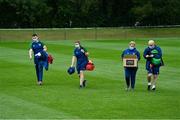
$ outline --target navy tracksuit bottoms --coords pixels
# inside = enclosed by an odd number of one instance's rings
[[[126,84],[129,89],[130,86],[133,90],[135,86],[136,74],[138,68],[134,67],[127,67],[123,69],[125,69],[125,74]]]

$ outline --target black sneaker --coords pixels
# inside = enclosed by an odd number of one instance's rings
[[[81,86],[78,88],[82,89],[83,87],[83,85],[79,85]]]
[[[146,90],[150,91],[151,87],[151,85],[148,85],[148,89]]]
[[[83,87],[86,87],[86,80],[84,80],[83,83]]]

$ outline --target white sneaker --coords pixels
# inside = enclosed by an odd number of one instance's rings
[[[156,86],[154,84],[152,87],[152,90],[155,90],[156,88]]]
[[[42,85],[42,81],[38,81],[38,85]]]
[[[130,91],[131,89],[132,88],[128,87],[124,89],[127,91]]]

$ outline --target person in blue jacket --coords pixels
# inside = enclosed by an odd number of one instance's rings
[[[162,58],[162,51],[160,47],[155,45],[155,44],[154,40],[149,40],[148,43],[148,47],[144,50],[144,54],[143,55],[146,60],[146,69],[148,73],[147,75],[148,85],[148,90],[152,90],[150,89],[155,90],[156,88],[156,82],[158,77],[160,66],[162,66],[164,64]],[[153,75],[153,80],[151,80],[152,78]]]
[[[37,79],[38,83],[38,85],[42,85],[43,77],[43,66],[47,71],[48,69],[48,55],[46,51],[47,51],[47,49],[46,45],[45,45],[40,41],[38,36],[37,34],[33,34],[32,37],[32,41],[29,51],[29,56],[30,60],[32,60],[32,56],[34,52],[34,61],[36,72]]]
[[[138,69],[138,67],[124,67],[125,73],[125,77],[127,88],[126,87],[127,92],[129,90],[134,90],[135,87],[136,73]],[[121,56],[122,58],[123,59],[125,55],[136,55],[136,56],[139,62],[140,58],[140,54],[138,50],[137,50],[135,46],[137,44],[133,41],[132,40],[129,44],[129,48],[128,48],[125,50],[123,52]]]
[[[84,71],[86,70],[86,66],[88,63],[88,56],[89,54],[85,48],[81,46],[80,41],[76,41],[75,44],[74,54],[72,58],[72,62],[71,67],[74,67],[75,65],[75,61],[76,63],[76,67],[80,80],[80,88],[84,88],[86,85],[86,80],[84,78]]]

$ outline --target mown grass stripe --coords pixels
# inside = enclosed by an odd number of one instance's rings
[[[39,104],[33,103],[26,100],[21,99],[14,96],[12,96],[5,94],[0,94],[1,98],[0,97],[1,105],[1,119],[25,119],[29,118],[36,119],[61,119],[74,118],[74,119],[79,117],[73,116],[68,113],[61,112],[54,109],[43,106]],[[13,114],[13,116],[10,115]],[[16,109],[15,111],[13,110]],[[15,113],[17,114],[14,114]]]

